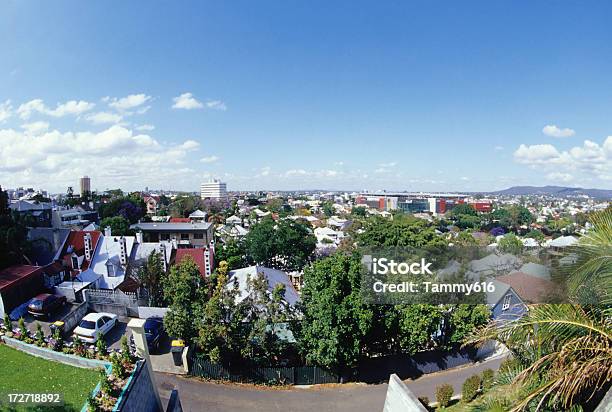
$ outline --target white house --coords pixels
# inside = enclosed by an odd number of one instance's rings
[[[238,286],[238,294],[236,297],[236,303],[240,303],[253,292],[249,286],[249,279],[253,279],[261,273],[268,282],[268,292],[271,293],[277,285],[282,284],[285,286],[285,300],[290,306],[294,306],[299,300],[299,296],[292,283],[290,277],[283,271],[256,265],[231,271],[230,270],[228,282],[226,288],[231,290],[236,282]]]

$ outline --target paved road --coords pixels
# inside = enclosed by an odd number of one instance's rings
[[[247,411],[262,412],[266,411],[327,412],[373,412],[382,411],[387,388],[387,384],[373,385],[354,384],[338,385],[326,385],[307,388],[297,388],[283,389],[255,387],[251,385],[221,384],[205,382],[195,378],[188,378],[156,372],[156,381],[162,400],[166,405],[171,389],[178,388],[182,405],[185,411],[200,412],[230,412]],[[431,401],[435,400],[435,387],[443,383],[451,383],[457,392],[466,378],[487,368],[497,369],[503,359],[494,359],[486,362],[424,376],[413,381],[407,381],[408,386],[419,396],[427,396]]]

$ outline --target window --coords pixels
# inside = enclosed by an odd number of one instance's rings
[[[78,269],[79,267],[78,261],[78,257],[76,256],[72,256],[72,265],[73,269]]]
[[[166,241],[170,240],[170,236],[171,235],[162,233],[161,235],[160,233],[160,238],[162,241]]]
[[[510,308],[510,305],[512,296],[509,294],[505,296],[504,299],[502,307],[502,311],[503,309],[504,311]]]
[[[202,233],[195,233],[194,235],[194,239],[204,239],[204,234]]]
[[[180,236],[181,240],[189,240],[189,234],[183,233]]]

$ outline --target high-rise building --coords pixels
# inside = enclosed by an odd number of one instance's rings
[[[208,198],[211,199],[225,199],[227,196],[227,192],[226,183],[221,182],[220,180],[215,179],[209,182],[201,184],[201,198],[204,199]]]
[[[91,192],[91,181],[90,177],[86,176],[80,178],[80,195],[83,196],[86,192],[89,193]]]

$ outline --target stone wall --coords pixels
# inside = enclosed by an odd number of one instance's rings
[[[418,399],[399,378],[396,374],[391,374],[384,405],[383,412],[427,412],[427,409],[422,405]]]
[[[75,327],[76,327],[81,320],[87,313],[88,309],[88,305],[84,302],[72,308],[72,309],[65,317],[60,320],[64,322],[64,331],[69,332]]]
[[[1,338],[7,345],[31,355],[66,364],[78,367],[91,369],[108,368],[111,363],[93,359],[88,359],[73,355],[66,354],[26,343],[3,335]]]

